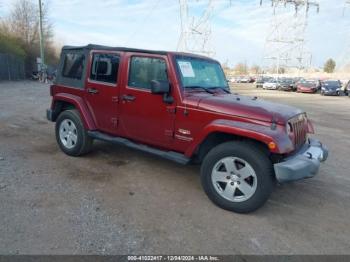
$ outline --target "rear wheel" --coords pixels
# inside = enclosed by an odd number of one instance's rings
[[[92,138],[88,136],[87,132],[84,127],[79,114],[77,110],[66,110],[61,113],[58,117],[56,123],[56,139],[62,151],[68,155],[73,156],[77,156],[85,154],[89,152],[91,148],[93,142]]]
[[[246,213],[254,211],[263,205],[269,197],[273,189],[274,181],[274,176],[272,164],[270,160],[264,152],[258,146],[248,142],[227,142],[217,146],[210,151],[203,161],[201,168],[201,180],[203,188],[210,199],[217,205],[224,209],[240,213]]]

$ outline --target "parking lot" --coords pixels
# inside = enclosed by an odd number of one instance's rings
[[[55,141],[54,124],[45,120],[45,111],[50,102],[48,85],[29,81],[19,82],[0,82],[0,254],[128,254],[132,253],[147,254],[350,254],[350,176],[349,171],[350,137],[350,99],[346,97],[324,97],[318,94],[305,94],[257,89],[253,84],[236,84],[231,88],[235,92],[299,107],[305,110],[314,123],[317,137],[330,148],[330,157],[321,167],[320,173],[315,178],[284,185],[278,185],[266,205],[254,213],[243,215],[232,213],[218,208],[208,200],[200,185],[199,168],[195,166],[184,166],[130,149],[96,141],[92,154],[78,158],[69,157],[60,151]]]

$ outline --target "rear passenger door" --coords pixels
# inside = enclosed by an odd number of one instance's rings
[[[98,129],[107,133],[113,134],[117,134],[118,120],[117,122],[118,112],[118,87],[119,75],[120,53],[116,52],[91,51],[90,58],[89,68],[88,68],[85,94],[86,102],[93,117]]]

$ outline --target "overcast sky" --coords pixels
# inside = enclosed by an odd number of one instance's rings
[[[50,16],[54,25],[55,37],[61,45],[84,45],[90,43],[118,46],[123,46],[152,49],[175,50],[180,33],[180,17],[178,0],[106,0],[102,1],[82,0],[41,0],[50,6]],[[213,16],[211,20],[212,34],[212,45],[215,52],[215,58],[222,62],[228,61],[231,66],[239,62],[246,62],[250,65],[255,64],[260,64],[263,54],[265,40],[270,27],[272,10],[269,0],[264,0],[263,6],[259,6],[260,0],[214,0]],[[322,66],[325,60],[331,57],[337,60],[341,58],[346,49],[346,43],[350,44],[350,5],[343,16],[344,0],[319,0],[321,11],[317,14],[315,9],[310,10],[309,22],[306,34],[307,47],[312,53],[314,66]],[[195,15],[201,12],[208,0],[188,0],[190,4],[190,11]],[[6,16],[10,11],[15,0],[1,0],[0,16]],[[35,4],[38,0],[32,0]]]

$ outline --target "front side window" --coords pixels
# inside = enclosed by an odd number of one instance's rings
[[[120,58],[118,54],[103,54],[97,53],[93,55],[90,75],[90,79],[96,81],[111,83],[115,84],[117,81],[118,70],[119,66]]]
[[[76,79],[80,80],[82,77],[84,69],[85,56],[83,54],[75,53],[68,53],[65,55],[64,62],[63,70],[62,74],[64,77]]]
[[[176,56],[176,62],[181,81],[184,88],[194,88],[198,87],[209,88],[219,88],[217,87],[228,89],[228,84],[225,76],[220,64],[214,61],[194,57],[180,56]]]
[[[128,84],[129,86],[144,89],[151,89],[151,80],[162,80],[167,81],[166,63],[164,59],[144,57],[132,57],[130,63],[129,77]]]

